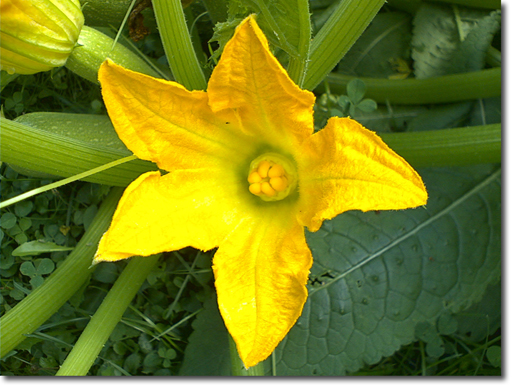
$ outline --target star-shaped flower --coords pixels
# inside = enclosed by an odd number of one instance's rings
[[[419,175],[375,134],[349,118],[331,118],[324,129],[314,134],[313,115],[314,95],[296,86],[269,49],[267,40],[257,24],[253,15],[241,23],[225,47],[220,60],[213,72],[206,91],[188,91],[179,84],[153,78],[124,69],[107,60],[102,66],[99,76],[107,109],[121,140],[141,159],[151,160],[168,173],[150,172],[142,175],[127,188],[114,215],[111,226],[101,240],[95,261],[114,261],[137,255],[144,256],[191,246],[204,251],[219,247],[212,260],[219,307],[227,328],[235,341],[241,358],[247,367],[255,365],[269,356],[299,317],[307,297],[306,287],[312,256],[305,239],[304,227],[316,232],[324,221],[353,208],[365,211],[409,208],[424,205],[428,195]]]

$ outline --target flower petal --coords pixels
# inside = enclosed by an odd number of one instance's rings
[[[140,158],[153,161],[162,169],[172,171],[176,169],[204,167],[210,163],[217,165],[220,159],[230,163],[238,162],[238,156],[247,150],[246,142],[238,129],[234,129],[233,125],[214,115],[208,105],[207,92],[199,91],[190,92],[178,83],[157,79],[122,68],[108,59],[101,65],[99,77],[102,87],[102,92],[110,117],[119,136],[126,146]]]
[[[316,99],[311,92],[300,89],[289,77],[287,73],[269,50],[267,39],[256,23],[254,15],[250,15],[238,26],[232,39],[226,44],[220,60],[213,72],[208,86],[209,103],[215,113],[229,108],[240,121],[241,128],[247,133],[263,139],[272,144],[280,145],[286,142],[300,143],[313,132],[313,106]]]
[[[306,284],[312,261],[311,253],[305,241],[304,230],[287,211],[265,212],[259,216],[243,219],[233,232],[222,242],[214,257],[214,271],[219,307],[227,328],[237,344],[238,352],[246,367],[251,367],[268,357],[294,324],[300,315],[307,296]]]
[[[242,190],[247,185],[241,185],[236,176],[207,169],[181,170],[161,176],[159,172],[150,172],[142,175],[127,188],[118,205],[109,229],[102,238],[94,261],[114,261],[137,255],[146,256],[161,252],[175,250],[190,246],[203,250],[209,250],[219,245],[239,221],[238,209],[242,208],[238,200],[237,190]]]
[[[424,205],[427,201],[427,192],[420,176],[406,161],[392,150],[374,133],[366,129],[355,121],[348,118],[333,117],[328,122],[327,126],[304,143],[301,152],[304,156],[298,162],[300,180],[300,209],[298,217],[301,224],[307,226],[312,231],[318,230],[325,219],[330,219],[343,212],[350,210],[399,210]]]

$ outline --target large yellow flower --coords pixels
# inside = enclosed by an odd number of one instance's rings
[[[255,365],[269,356],[300,315],[307,296],[306,284],[313,257],[305,240],[304,227],[316,232],[324,220],[351,209],[370,210],[402,209],[424,205],[428,195],[419,175],[375,134],[349,118],[331,118],[324,129],[314,134],[313,119],[314,94],[296,86],[269,50],[268,43],[252,15],[241,23],[226,46],[209,82],[207,91],[188,91],[177,83],[156,79],[121,68],[109,60],[102,65],[99,76],[106,105],[117,132],[125,144],[141,159],[151,160],[168,173],[150,172],[142,175],[127,188],[114,215],[111,226],[101,240],[95,261],[113,261],[137,255],[144,256],[191,246],[201,250],[209,250],[218,247],[213,263],[219,307],[227,328],[235,341],[241,358],[247,367]]]

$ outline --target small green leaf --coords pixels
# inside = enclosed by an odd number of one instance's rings
[[[47,258],[43,258],[45,259],[36,260],[35,262],[35,266],[38,274],[41,275],[45,275],[49,274],[53,272],[55,268],[55,263],[51,260]]]
[[[442,339],[438,336],[432,338],[432,341],[426,343],[426,352],[429,357],[438,358],[440,358],[445,352],[445,347]]]
[[[58,367],[58,364],[54,357],[50,356],[48,357],[42,357],[39,359],[39,363],[42,368],[49,369],[53,369]]]
[[[38,287],[44,283],[44,280],[42,276],[38,275],[35,275],[30,281],[30,283],[33,289],[37,288]]]
[[[501,347],[499,346],[492,346],[487,349],[486,354],[488,361],[495,367],[500,367],[501,365]]]
[[[22,231],[26,231],[32,226],[32,222],[31,219],[27,218],[24,218],[20,219],[18,224],[20,228]]]
[[[35,276],[37,272],[32,262],[23,262],[20,266],[20,271],[23,275],[31,277]]]
[[[347,95],[352,103],[356,105],[362,100],[364,96],[366,91],[366,87],[364,82],[362,80],[358,79],[352,79],[347,85]]]
[[[22,300],[25,296],[25,295],[22,291],[15,289],[14,289],[9,292],[9,296],[15,300]]]
[[[336,109],[331,109],[331,116],[341,117],[345,117],[344,113],[341,111],[335,108]]]
[[[2,228],[7,230],[10,229],[16,225],[17,219],[16,215],[12,213],[6,213],[1,216],[0,221],[0,225]]]
[[[92,222],[99,208],[95,205],[90,205],[85,211],[83,215],[83,220],[84,228],[87,230],[89,226]]]
[[[15,204],[14,210],[16,215],[21,218],[22,217],[26,217],[32,210],[34,206],[33,202],[29,201],[23,201]]]
[[[370,113],[376,110],[377,108],[377,104],[374,100],[370,99],[364,99],[355,107],[366,113]]]
[[[112,284],[114,283],[118,276],[118,267],[113,263],[108,262],[104,262],[97,266],[98,267],[95,271],[93,275],[94,279],[103,283]]]
[[[49,238],[54,238],[59,232],[59,226],[55,224],[47,224],[49,225],[45,225],[44,230],[45,236]]]
[[[344,95],[342,95],[338,98],[337,103],[341,108],[342,108],[343,112],[347,112],[351,103],[351,101],[348,96]]]
[[[137,353],[132,353],[126,358],[123,366],[129,373],[134,374],[136,373],[138,369],[141,365],[141,356]]]
[[[440,334],[445,335],[451,335],[455,333],[457,331],[458,327],[458,323],[456,319],[450,314],[444,314],[439,317],[437,324],[437,327]]]
[[[41,253],[73,250],[73,247],[68,247],[60,246],[52,242],[30,241],[22,244],[13,251],[12,254],[14,256],[35,256],[41,254]]]
[[[143,366],[146,368],[152,369],[157,367],[161,365],[161,359],[158,354],[157,352],[153,351],[146,355],[146,356],[143,361]]]
[[[15,240],[19,245],[26,243],[28,239],[27,235],[24,233],[20,233],[15,236]]]

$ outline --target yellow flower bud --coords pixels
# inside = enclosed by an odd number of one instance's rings
[[[55,67],[63,66],[76,43],[84,22],[84,18],[78,0],[2,0],[0,4],[0,68],[10,73],[31,74],[49,70]]]

